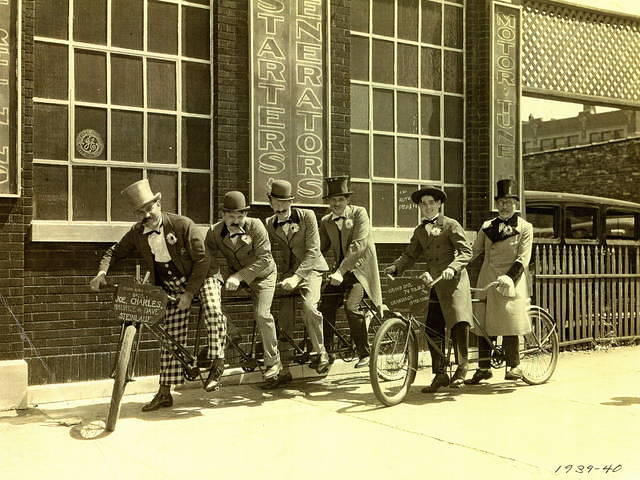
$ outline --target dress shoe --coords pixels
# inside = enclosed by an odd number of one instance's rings
[[[451,379],[450,388],[462,388],[465,383],[465,378],[467,374],[468,370],[468,365],[459,365]]]
[[[222,382],[220,380],[224,372],[224,359],[217,358],[212,360],[212,368],[210,369],[209,374],[204,387],[205,391],[210,392],[218,390],[222,386]]]
[[[478,385],[481,381],[490,379],[493,375],[490,369],[477,369],[471,379],[465,380],[464,383],[468,385]]]
[[[269,379],[259,387],[264,390],[269,390],[277,388],[281,388],[292,381],[292,376],[289,370],[282,372],[275,378]]]
[[[142,411],[145,412],[153,411],[162,408],[170,407],[173,405],[173,401],[172,397],[170,393],[165,394],[158,392],[150,402],[142,407]]]
[[[425,387],[420,391],[423,393],[433,393],[437,392],[439,388],[448,386],[450,382],[449,376],[445,373],[437,373],[434,377],[430,386]]]
[[[317,363],[315,365],[314,369],[315,369],[317,373],[322,374],[327,373],[329,369],[330,365],[329,357],[327,353],[323,351],[323,353],[319,355]]]
[[[332,364],[334,363],[336,359],[336,355],[332,353],[329,353],[329,363]]]
[[[517,380],[521,380],[523,376],[522,371],[519,367],[513,367],[509,369],[505,375],[505,380],[511,380],[513,381]]]
[[[282,370],[282,365],[279,361],[277,363],[268,367],[267,368],[263,375],[264,379],[267,381],[275,379]]]
[[[355,365],[354,368],[358,369],[359,368],[363,368],[368,366],[369,364],[370,358],[367,354],[367,356],[361,357]]]

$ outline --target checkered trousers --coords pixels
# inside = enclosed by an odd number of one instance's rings
[[[203,317],[204,321],[207,326],[208,334],[208,359],[220,358],[224,358],[224,352],[227,329],[227,320],[222,311],[221,302],[221,285],[219,281],[212,277],[208,277],[203,284],[199,292]]]

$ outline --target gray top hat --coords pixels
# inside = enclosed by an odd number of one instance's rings
[[[352,194],[352,191],[350,191],[348,186],[349,178],[348,176],[337,176],[333,177],[329,177],[325,179],[327,186],[327,190],[326,194],[323,198],[328,198],[334,196],[348,196]]]
[[[520,199],[517,190],[517,184],[515,180],[511,179],[502,179],[497,181],[497,190],[495,200],[502,198],[512,198],[518,200]]]

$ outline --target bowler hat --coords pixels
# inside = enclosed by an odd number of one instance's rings
[[[250,209],[250,207],[246,205],[246,201],[245,197],[243,193],[238,191],[230,191],[225,194],[223,202],[223,212],[236,212],[246,211]]]
[[[334,196],[348,196],[352,194],[348,187],[349,177],[347,176],[338,176],[334,177],[329,177],[325,179],[327,186],[327,190],[326,194],[323,198],[328,198]]]
[[[447,197],[445,192],[439,188],[430,186],[431,187],[424,187],[416,191],[411,194],[411,200],[416,204],[420,203],[422,197],[426,195],[433,196],[434,200],[438,200],[445,204]]]
[[[497,182],[497,190],[495,200],[502,198],[511,198],[519,200],[519,196],[517,193],[517,185],[515,180],[509,179],[502,179]]]
[[[143,179],[130,185],[120,192],[121,194],[126,197],[128,201],[134,210],[138,210],[147,204],[158,200],[162,197],[160,192],[153,195],[148,179]]]
[[[285,180],[274,180],[271,184],[270,190],[267,194],[268,198],[273,198],[281,200],[292,200],[295,198],[292,194],[292,187],[291,183]]]

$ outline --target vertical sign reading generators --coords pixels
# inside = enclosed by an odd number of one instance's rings
[[[250,0],[251,62],[251,82],[252,202],[265,202],[269,184],[275,179],[284,179],[290,181],[296,191],[296,202],[300,204],[317,204],[322,202],[323,180],[326,151],[325,73],[326,69],[325,50],[326,40],[325,29],[326,19],[325,0]]]
[[[493,201],[497,180],[508,178],[517,180],[521,201],[523,194],[521,156],[521,124],[520,120],[521,96],[521,65],[520,61],[521,41],[521,7],[497,2],[491,2],[491,85],[490,118],[491,126],[490,135],[491,161],[490,196],[492,209],[494,209]]]

